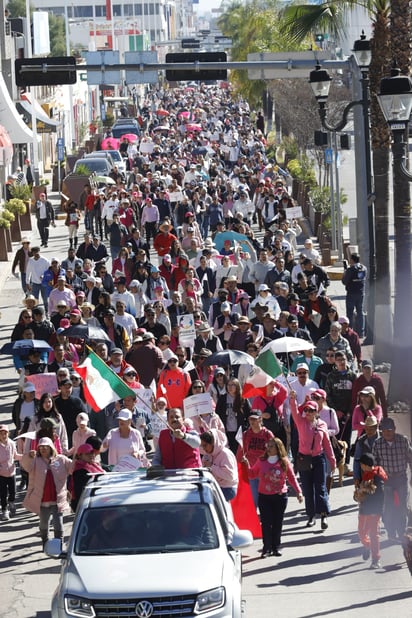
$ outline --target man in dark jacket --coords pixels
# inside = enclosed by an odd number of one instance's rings
[[[365,285],[367,273],[366,267],[360,263],[360,255],[354,252],[350,257],[350,267],[346,269],[342,277],[342,282],[346,289],[346,314],[349,320],[351,327],[354,327],[353,312],[356,311],[356,331],[361,338],[365,335],[365,322],[363,306],[365,290]]]
[[[50,224],[55,228],[55,219],[54,210],[52,205],[50,201],[46,199],[46,193],[40,193],[39,198],[35,204],[35,210],[37,222],[38,230],[40,235],[41,241],[41,246],[48,247],[49,231]]]

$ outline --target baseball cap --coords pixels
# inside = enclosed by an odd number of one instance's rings
[[[1,426],[0,424],[0,431],[5,431],[9,432],[9,429],[7,425],[2,424]]]
[[[229,303],[228,302],[225,302],[221,303],[221,312],[227,311],[231,311],[231,307]]]
[[[262,411],[260,410],[255,409],[254,411],[253,409],[249,415],[249,418],[262,418]]]
[[[346,316],[342,316],[338,318],[338,320],[339,324],[348,324],[350,323],[348,318]]]
[[[258,290],[259,292],[264,291],[268,291],[271,289],[265,284],[260,284],[258,288]]]
[[[302,404],[301,408],[304,412],[305,409],[315,410],[313,411],[318,411],[318,405],[313,401],[308,401],[303,404]]]
[[[373,369],[373,363],[372,361],[367,359],[367,360],[362,361],[362,368],[365,367],[369,367]]]
[[[110,355],[117,354],[123,354],[123,351],[119,348],[116,347],[114,348],[110,351]]]
[[[296,367],[296,373],[299,370],[304,370],[308,372],[309,372],[309,368],[307,364],[305,363],[298,363]]]
[[[80,317],[81,313],[80,309],[76,308],[74,308],[70,310],[70,314],[73,315],[79,315]]]
[[[35,388],[34,384],[30,382],[26,382],[23,387],[23,392],[35,392],[36,389]]]
[[[79,413],[76,418],[76,421],[83,425],[87,425],[89,421],[89,416],[85,413]]]
[[[132,412],[129,410],[125,408],[124,408],[120,410],[117,418],[119,419],[117,420],[122,420],[127,421],[132,419]]]
[[[359,394],[371,395],[375,396],[376,393],[374,387],[370,386],[365,386],[360,392],[359,390]]]
[[[65,281],[66,279],[65,275],[60,275],[57,277],[57,281]]]
[[[383,418],[380,424],[380,429],[383,430],[388,430],[395,429],[395,424],[393,420],[393,419],[386,417],[388,418]]]

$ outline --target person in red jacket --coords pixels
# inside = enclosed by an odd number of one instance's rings
[[[172,242],[177,240],[177,237],[169,231],[172,229],[172,225],[168,221],[164,221],[159,227],[160,232],[155,236],[154,243],[154,248],[159,256],[162,257],[167,254],[171,254],[170,253]]]
[[[371,386],[374,388],[376,401],[381,407],[384,418],[388,416],[388,405],[384,385],[380,376],[373,371],[374,367],[373,362],[368,359],[363,361],[361,367],[362,373],[355,380],[352,387],[352,410],[357,404],[358,396],[359,392],[367,386]]]
[[[178,408],[171,408],[167,414],[167,421],[168,427],[160,432],[158,445],[152,461],[152,465],[161,465],[168,469],[197,468],[202,467],[199,448],[201,442],[199,434],[195,431],[189,430],[185,424],[181,410]]]
[[[168,358],[166,368],[161,371],[158,382],[157,389],[157,397],[164,397],[167,399],[169,408],[174,408],[179,407],[182,403],[183,399],[187,396],[191,383],[190,375],[182,370],[178,365],[178,358],[174,354]]]

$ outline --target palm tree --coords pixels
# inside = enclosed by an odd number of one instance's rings
[[[386,75],[391,61],[389,19],[390,5],[389,0],[375,0],[369,3],[350,0],[330,0],[317,5],[293,5],[286,8],[283,17],[283,28],[290,33],[292,38],[298,40],[312,32],[326,31],[338,38],[345,34],[345,27],[348,11],[356,5],[368,7],[373,23],[373,35],[371,41],[372,57],[369,69],[370,89],[370,114],[373,174],[375,181],[375,234],[377,251],[376,260],[376,290],[375,321],[381,325],[384,319],[388,324],[391,302],[389,266],[389,236],[388,232],[389,206],[389,157],[390,133],[375,95],[379,91],[381,78]],[[388,350],[391,343],[391,323],[388,328],[375,328],[375,360],[388,360]]]

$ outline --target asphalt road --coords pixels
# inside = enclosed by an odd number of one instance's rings
[[[361,548],[357,538],[357,507],[352,498],[353,489],[350,479],[345,479],[343,488],[335,487],[332,492],[331,501],[333,513],[328,531],[321,533],[319,524],[314,528],[306,529],[303,510],[294,497],[290,498],[285,520],[282,558],[260,559],[260,540],[244,552],[244,595],[247,618],[272,618],[277,614],[289,618],[310,618],[331,616],[375,618],[377,612],[383,617],[412,618],[411,577],[405,563],[400,546],[390,546],[382,535],[382,569],[373,572],[361,557]],[[37,534],[37,518],[24,511],[21,506],[23,496],[20,491],[17,498],[17,515],[9,522],[0,522],[0,553],[1,575],[0,580],[1,618],[48,618],[52,593],[58,582],[59,563],[46,557],[40,550],[40,540]],[[18,281],[7,272],[9,266],[2,264],[0,268],[1,309],[0,330],[0,345],[9,340],[10,331],[21,308],[22,293]],[[16,397],[16,376],[9,357],[1,357],[0,370],[0,391],[1,397],[0,422],[9,422],[12,403]],[[63,222],[59,222],[56,230],[52,230],[50,243],[44,254],[49,257],[56,253],[60,256],[66,233]],[[334,284],[339,303],[343,301],[343,290],[339,282]],[[66,521],[66,532],[70,532],[70,520]],[[130,576],[138,579],[138,573]],[[35,231],[32,238],[38,238]]]

